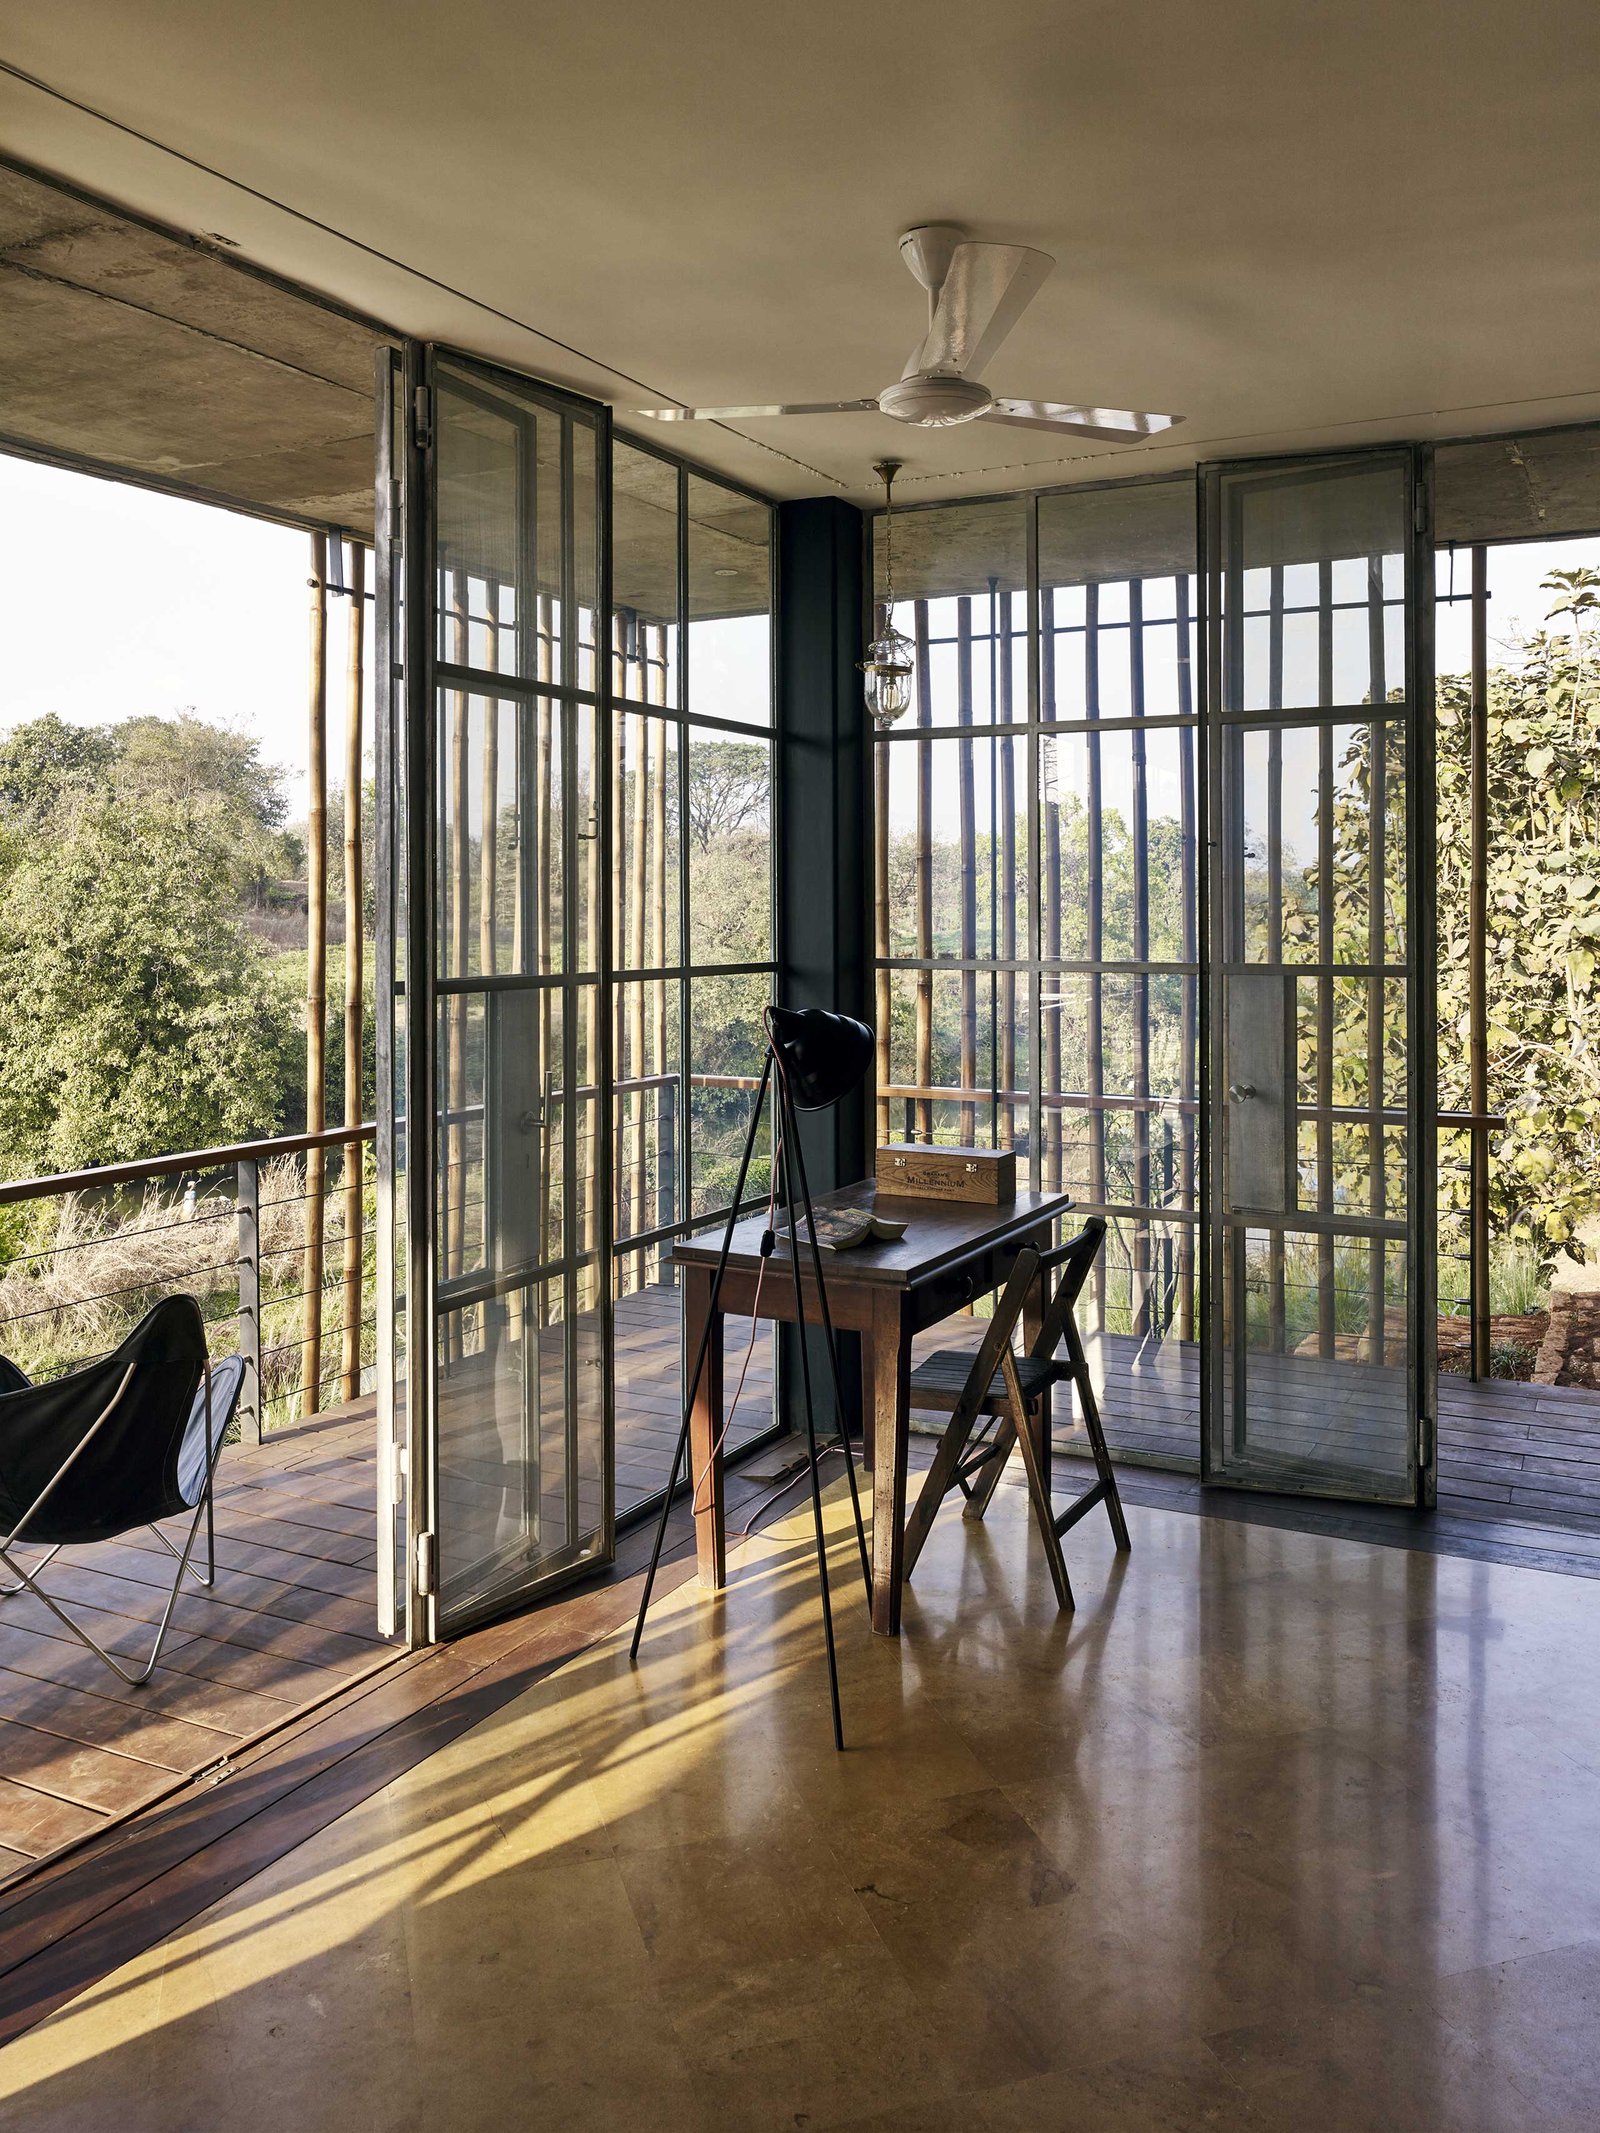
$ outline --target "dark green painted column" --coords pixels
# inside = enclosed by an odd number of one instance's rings
[[[859,664],[864,648],[864,517],[856,508],[829,497],[781,504],[778,513],[777,681],[778,783],[776,821],[779,912],[777,997],[784,1006],[827,1008],[870,1021],[873,996],[871,918],[871,748]],[[857,1098],[803,1120],[803,1149],[813,1194],[863,1176],[870,1166],[870,1093],[864,1087]],[[858,1344],[853,1336],[840,1336],[841,1366],[853,1424],[859,1413]],[[782,1411],[793,1426],[800,1423],[798,1374],[785,1351],[780,1372]],[[832,1413],[825,1356],[813,1348],[813,1383],[824,1391],[818,1407],[818,1425],[827,1426]]]

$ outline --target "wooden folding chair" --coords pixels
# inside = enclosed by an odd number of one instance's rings
[[[1127,1552],[1130,1541],[1073,1308],[1104,1241],[1105,1220],[1091,1217],[1077,1237],[1046,1254],[1027,1247],[1019,1254],[975,1358],[970,1351],[938,1350],[911,1373],[910,1406],[951,1414],[907,1527],[903,1557],[908,1579],[943,1500],[954,1487],[966,1498],[964,1517],[982,1519],[1013,1443],[1021,1447],[1033,1511],[1042,1537],[1059,1605],[1069,1611],[1074,1605],[1060,1537],[1097,1504],[1105,1503],[1117,1548]],[[1076,1390],[1098,1475],[1096,1482],[1059,1515],[1055,1512],[1045,1397],[1057,1383],[1070,1383]],[[1042,1273],[1057,1279],[1038,1337],[1026,1355],[1016,1355],[1011,1342],[1030,1292]]]

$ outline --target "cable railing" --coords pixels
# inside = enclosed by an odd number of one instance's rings
[[[1094,1301],[1108,1329],[1146,1337],[1192,1339],[1195,1331],[1194,1249],[1182,1232],[1198,1226],[1194,1125],[1200,1107],[1195,1097],[1046,1088],[1037,1098],[1042,1119],[1105,1118],[1131,1113],[1147,1117],[1153,1129],[1141,1151],[1121,1150],[1108,1138],[1103,1148],[1104,1211],[1113,1221]],[[1482,1184],[1488,1164],[1453,1157],[1456,1135],[1472,1147],[1508,1125],[1505,1114],[1442,1108],[1437,1114],[1440,1183],[1459,1177],[1464,1187],[1456,1204],[1441,1206],[1438,1245],[1440,1313],[1466,1320],[1466,1342],[1448,1342],[1450,1366],[1490,1376],[1492,1309],[1488,1280],[1490,1206]],[[1028,1156],[1031,1091],[1024,1087],[928,1082],[880,1083],[879,1106],[908,1141],[925,1139],[933,1105],[991,1112],[997,1140]],[[1300,1122],[1369,1126],[1375,1114],[1365,1106],[1301,1104],[1295,1106]],[[1057,1130],[1055,1154],[1062,1175],[1047,1182],[1071,1185],[1072,1155],[1085,1153]],[[1315,1295],[1321,1283],[1315,1276],[1297,1285],[1279,1265],[1274,1277],[1281,1289]],[[1383,1107],[1375,1116],[1384,1126],[1403,1127],[1409,1115],[1402,1109]],[[1287,1323],[1296,1314],[1280,1295],[1274,1315]],[[933,1138],[947,1137],[939,1128],[956,1124],[947,1110],[935,1123]]]
[[[159,1297],[185,1288],[200,1300],[213,1355],[240,1354],[247,1364],[238,1428],[247,1443],[363,1395],[374,1383],[377,1330],[373,1125],[184,1152],[0,1185],[0,1207],[38,1210],[0,1268],[0,1347],[34,1378],[57,1374],[110,1351]],[[1193,1339],[1193,1188],[1184,1154],[1193,1100],[1067,1090],[1043,1093],[1042,1109],[1059,1112],[1152,1112],[1153,1204],[1133,1205],[1134,1176],[1106,1175],[1118,1234],[1108,1242],[1106,1320],[1111,1329],[1160,1338]],[[672,1238],[709,1220],[698,1191],[685,1198],[676,1114],[686,1088],[751,1092],[758,1077],[667,1074],[620,1080],[612,1125],[617,1191],[615,1278],[619,1294],[670,1278],[666,1252]],[[1501,1115],[1440,1112],[1441,1149],[1440,1181],[1459,1181],[1457,1192],[1442,1191],[1439,1245],[1440,1311],[1466,1320],[1487,1375],[1491,1300],[1471,1279],[1488,1210],[1471,1195],[1474,1165],[1452,1159],[1463,1142],[1505,1127]],[[1003,1138],[1027,1148],[1028,1092],[907,1082],[879,1089],[915,1139],[923,1105],[995,1104]],[[349,1198],[342,1177],[326,1178],[320,1195],[322,1280],[314,1296],[306,1278],[309,1208],[305,1156],[314,1147],[361,1163],[357,1249],[343,1250]],[[482,1194],[468,1189],[464,1213],[480,1214]]]
[[[200,1302],[213,1358],[237,1352],[247,1364],[237,1417],[241,1442],[257,1445],[266,1433],[361,1397],[373,1384],[377,1337],[375,1178],[370,1154],[376,1127],[368,1124],[225,1145],[0,1184],[0,1206],[38,1210],[0,1272],[0,1348],[34,1379],[57,1375],[111,1351],[160,1297],[185,1289]],[[308,1192],[306,1158],[313,1151],[337,1151],[344,1165],[359,1164],[359,1195],[346,1192],[343,1176]],[[345,1250],[348,1212],[357,1203],[362,1213],[351,1250]]]

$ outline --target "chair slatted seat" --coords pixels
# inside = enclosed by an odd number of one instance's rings
[[[972,1350],[940,1350],[925,1359],[910,1376],[911,1404],[929,1411],[955,1411],[973,1367]],[[1031,1403],[1056,1380],[1053,1364],[1031,1355],[1016,1358],[1017,1375],[1024,1397]],[[993,1414],[1006,1408],[1009,1396],[1004,1371],[996,1368],[980,1411]]]
[[[1027,1248],[1020,1252],[977,1352],[938,1349],[911,1374],[911,1406],[951,1415],[907,1526],[904,1575],[909,1578],[944,1498],[955,1488],[966,1498],[964,1517],[982,1519],[1012,1447],[1021,1448],[1033,1512],[1043,1541],[1059,1606],[1068,1611],[1075,1605],[1061,1545],[1062,1535],[1098,1505],[1104,1503],[1119,1552],[1131,1545],[1073,1307],[1103,1244],[1106,1222],[1093,1217],[1075,1238],[1046,1254]],[[1095,1483],[1058,1514],[1054,1506],[1045,1397],[1057,1383],[1071,1385],[1079,1403],[1097,1472]],[[1028,1296],[1041,1275],[1056,1281],[1034,1345],[1026,1355],[1016,1355],[1011,1344]]]

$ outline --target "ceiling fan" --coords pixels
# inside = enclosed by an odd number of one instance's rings
[[[908,230],[899,241],[902,259],[929,296],[928,332],[912,352],[901,377],[874,398],[804,404],[643,408],[634,412],[660,421],[747,420],[781,416],[879,412],[911,425],[936,429],[982,419],[1023,428],[1112,441],[1128,441],[1157,435],[1184,419],[1179,416],[1041,401],[997,398],[977,377],[1002,344],[1053,267],[1051,256],[1025,246],[970,240],[953,224],[928,224]]]

